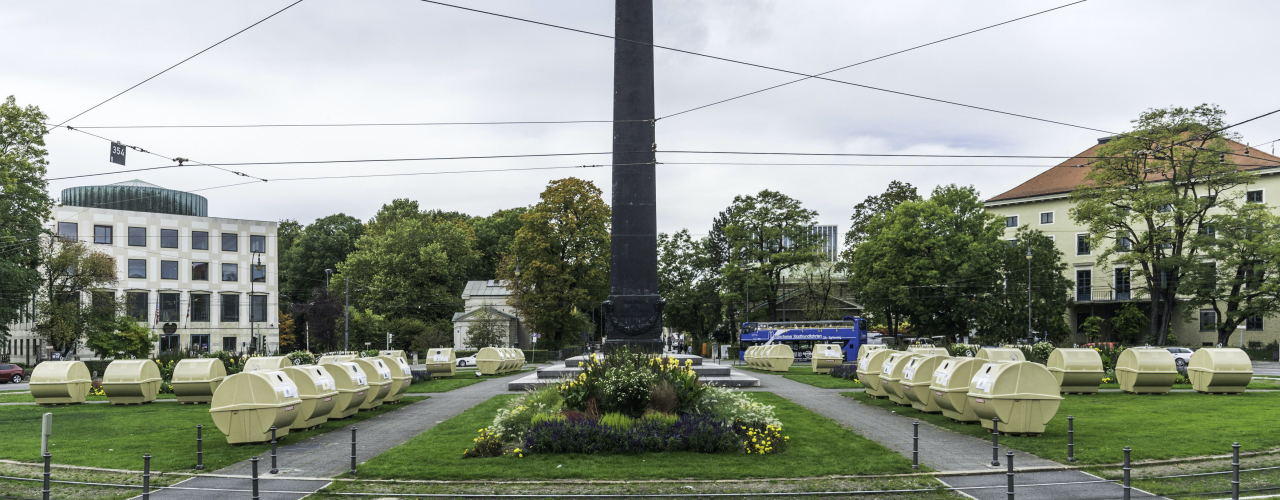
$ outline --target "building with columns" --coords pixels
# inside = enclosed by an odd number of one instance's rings
[[[54,208],[48,228],[63,238],[79,240],[92,249],[114,257],[119,278],[114,290],[103,290],[96,299],[108,296],[124,303],[126,313],[147,325],[158,335],[157,352],[182,349],[201,351],[223,350],[241,353],[278,351],[278,263],[277,222],[208,217],[205,197],[167,189],[137,180],[102,186],[73,187],[62,191],[61,205]],[[14,362],[32,362],[49,356],[33,332],[30,320],[12,325],[9,345],[5,349]],[[82,360],[93,358],[93,352],[82,349],[78,354]]]

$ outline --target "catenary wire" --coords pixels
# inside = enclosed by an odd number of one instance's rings
[[[181,167],[183,163],[189,162],[196,165],[206,166],[244,177],[253,178],[266,183],[266,180],[240,172],[213,165],[184,158],[170,157],[147,150],[143,148],[131,145],[125,145],[125,147],[141,152],[162,158],[166,160],[179,163]],[[59,125],[67,129],[78,132],[113,143],[123,143],[118,141],[76,128],[69,126]],[[55,179],[46,179],[46,181],[57,180]]]
[[[560,120],[538,121],[490,121],[468,122],[399,122],[365,123],[289,124],[228,124],[218,125],[208,124],[186,125],[128,125],[106,126],[79,126],[78,129],[223,129],[246,128],[323,128],[346,127],[397,127],[420,126],[473,126],[496,125],[574,124],[591,124],[637,122],[648,122],[652,120]]]

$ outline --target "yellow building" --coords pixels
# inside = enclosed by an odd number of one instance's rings
[[[1086,183],[1090,160],[1107,140],[1103,138],[1092,147],[1010,190],[985,201],[987,211],[1005,218],[1007,239],[1012,240],[1019,226],[1028,226],[1053,238],[1068,265],[1067,275],[1076,285],[1073,291],[1074,305],[1067,313],[1067,321],[1075,333],[1072,342],[1085,343],[1085,338],[1079,331],[1080,324],[1091,315],[1109,318],[1125,303],[1134,302],[1145,313],[1151,300],[1134,292],[1140,288],[1136,273],[1130,273],[1122,266],[1097,262],[1098,249],[1090,248],[1086,227],[1071,220],[1069,194],[1076,187]],[[1280,158],[1228,141],[1237,154],[1233,160],[1243,168],[1257,173],[1254,182],[1238,189],[1239,201],[1274,205],[1280,195]],[[1180,310],[1173,318],[1171,329],[1177,344],[1196,347],[1214,345],[1217,340],[1214,311],[1209,308],[1190,313]],[[1259,341],[1266,344],[1280,339],[1280,316],[1250,319],[1243,333],[1245,342]],[[1238,332],[1230,340],[1230,346],[1238,346],[1242,338]]]

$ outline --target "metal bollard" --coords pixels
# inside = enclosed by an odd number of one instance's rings
[[[919,469],[919,463],[918,459],[919,453],[919,421],[913,421],[913,453],[912,460],[913,462],[912,469]]]
[[[1233,472],[1232,487],[1232,494],[1231,496],[1232,500],[1239,500],[1240,484],[1240,479],[1239,475],[1240,469],[1239,451],[1240,447],[1239,443],[1235,442],[1232,446],[1233,450],[1232,468]]]
[[[1131,477],[1130,456],[1131,450],[1129,446],[1126,446],[1123,450],[1124,454],[1123,473],[1123,500],[1130,500],[1131,490]]]
[[[1073,423],[1074,417],[1070,415],[1067,417],[1068,425],[1067,462],[1075,462],[1076,460],[1074,456],[1074,427]]]
[[[46,451],[43,455],[44,466],[43,475],[43,479],[42,500],[50,500],[50,472],[51,454]]]
[[[203,470],[204,468],[203,464],[202,435],[202,424],[197,424],[197,461],[196,470]]]
[[[272,426],[270,430],[272,435],[271,444],[271,467],[270,474],[278,474],[277,459],[277,452],[276,448],[277,444],[276,431],[276,427]]]
[[[259,500],[259,492],[258,465],[259,457],[255,456],[251,458],[252,472],[251,478],[252,488],[252,500]]]
[[[357,428],[352,425],[351,430],[352,441],[351,439],[351,467],[350,472],[353,476],[357,474],[357,454],[356,450],[357,440]]]
[[[143,481],[142,490],[142,500],[149,500],[150,461],[151,457],[149,453],[143,455],[144,461],[144,469],[142,477]]]
[[[992,459],[991,466],[995,467],[1000,466],[998,448],[998,425],[999,421],[998,417],[993,417],[992,422],[993,423],[992,430]]]
[[[1007,470],[1007,500],[1015,500],[1015,490],[1014,483],[1015,479],[1014,468],[1014,454],[1012,451],[1008,451],[1006,456]]]

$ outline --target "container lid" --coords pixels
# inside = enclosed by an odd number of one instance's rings
[[[300,403],[298,389],[290,377],[282,371],[255,371],[235,374],[228,377],[218,386],[211,403],[210,411],[239,411],[282,407]]]
[[[1052,400],[1061,399],[1059,386],[1056,379],[1044,366],[1037,363],[1022,361],[1004,362],[986,363],[976,372],[971,380],[969,394],[980,395],[989,399]]]
[[[367,388],[368,384],[367,377],[360,365],[353,362],[333,362],[317,366],[326,370],[329,375],[338,389],[342,390],[355,391]]]
[[[1147,373],[1177,373],[1174,355],[1163,348],[1128,348],[1121,353],[1117,361],[1116,371]]]
[[[859,370],[869,374],[873,374],[880,373],[886,358],[895,353],[901,352],[887,349],[875,349],[864,352],[863,358],[859,360]]]
[[[944,390],[956,392],[967,392],[974,372],[985,364],[985,361],[975,358],[957,357],[942,359],[933,374],[931,386],[934,390]]]
[[[979,359],[983,359],[989,361],[1026,361],[1025,356],[1021,349],[1005,347],[997,348],[996,347],[980,348],[975,357]]]
[[[1252,361],[1246,352],[1238,348],[1201,348],[1192,354],[1188,366],[1188,370],[1221,373],[1227,372],[1236,373],[1253,373]]]
[[[280,371],[287,374],[297,388],[300,397],[305,399],[329,397],[337,394],[337,387],[333,379],[324,368],[314,365],[294,366],[286,367]]]
[[[171,381],[175,383],[190,382],[195,383],[216,381],[224,379],[226,375],[225,367],[221,360],[216,358],[187,358],[179,361],[175,366]]]
[[[91,375],[86,365],[79,361],[44,361],[35,366],[30,376],[29,385],[35,385],[77,383],[92,383]]]
[[[149,359],[142,360],[113,360],[104,371],[102,379],[104,384],[123,384],[157,382],[162,380],[160,372],[155,362]]]
[[[244,366],[244,371],[277,371],[289,366],[293,366],[292,362],[287,357],[281,356],[272,356],[270,357],[251,357],[246,360]]]
[[[1047,368],[1051,371],[1075,373],[1080,372],[1094,373],[1103,371],[1103,365],[1099,352],[1092,348],[1057,348],[1052,351],[1047,361]]]

